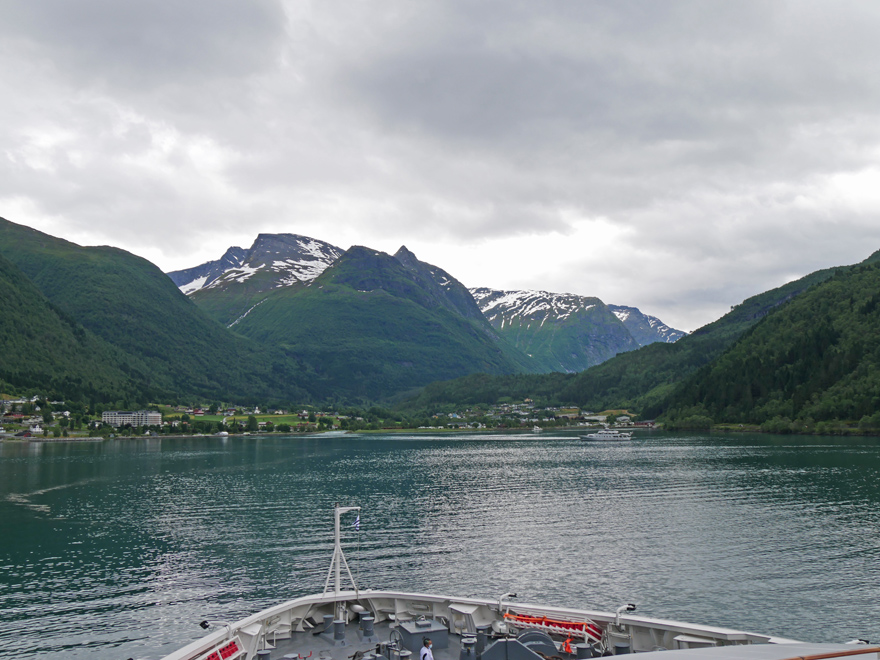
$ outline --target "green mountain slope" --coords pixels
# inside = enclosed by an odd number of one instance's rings
[[[144,381],[144,376],[124,360],[125,355],[102,341],[48,301],[37,288],[14,264],[0,255],[0,368],[0,380],[7,385],[3,389],[38,391],[53,398],[67,398],[86,401],[147,400],[152,394]],[[128,373],[122,370],[124,363]]]
[[[728,351],[684,382],[664,404],[664,408],[680,409],[699,406],[716,421],[760,423],[778,417],[820,420],[843,419],[856,420],[880,411],[880,264],[873,260],[862,265],[842,270],[773,312],[743,335]]]
[[[622,354],[578,374],[561,379],[536,376],[526,376],[513,380],[503,378],[480,382],[478,390],[485,399],[478,400],[465,382],[439,383],[429,386],[415,399],[408,404],[415,407],[454,402],[480,402],[491,403],[504,396],[516,398],[539,395],[555,401],[568,402],[593,409],[628,408],[654,411],[658,410],[677,384],[722,354],[740,335],[759,321],[775,308],[798,296],[810,287],[831,277],[835,269],[826,269],[746,300],[720,319],[703,327],[673,343],[656,343]]]
[[[253,286],[245,283],[232,289],[202,289],[189,295],[190,300],[195,304],[211,318],[226,327],[230,327],[256,305],[260,303],[272,293],[269,291],[259,289],[259,282],[255,282]],[[303,285],[291,285],[297,288]]]
[[[497,373],[521,371],[528,368],[528,359],[500,340],[476,308],[471,312],[475,318],[468,318],[468,301],[456,294],[464,288],[443,272],[406,254],[403,261],[381,252],[355,245],[305,288],[278,288],[233,327],[238,333],[255,340],[279,345],[315,369],[320,378],[317,386],[327,396],[334,394],[371,399],[388,397],[438,379],[446,379],[478,371]]]
[[[720,355],[745,331],[759,321],[772,310],[802,293],[814,284],[822,281],[833,275],[833,268],[812,273],[800,279],[764,293],[751,297],[735,307],[726,315],[672,344],[655,343],[628,354],[622,354],[610,361],[577,375],[565,392],[566,396],[595,408],[626,407],[655,409],[668,395],[674,385]]]
[[[177,289],[168,277],[150,262],[119,249],[107,247],[83,247],[4,220],[0,218],[0,253],[15,264],[58,309],[144,367],[141,374],[151,389],[170,395],[252,399],[303,397],[302,376],[295,363],[283,355],[269,352],[237,337],[209,318]]]

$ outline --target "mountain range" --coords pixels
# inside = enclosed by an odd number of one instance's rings
[[[498,291],[484,288],[466,289],[452,275],[420,260],[403,246],[393,257],[417,278],[420,289],[433,292],[434,302],[482,328],[510,359],[502,370],[513,372],[577,372],[600,363],[617,354],[656,342],[673,342],[685,335],[633,307],[609,306],[597,298],[537,291]],[[230,247],[221,259],[183,270],[167,273],[174,283],[211,317],[242,335],[290,345],[302,324],[296,306],[312,300],[316,294],[297,293],[315,282],[343,256],[344,251],[326,242],[294,234],[260,234],[249,249]],[[374,267],[382,270],[389,262],[362,263],[366,274]],[[364,315],[360,331],[370,328]],[[281,321],[289,316],[292,321],[285,326]],[[330,310],[342,301],[327,304]],[[263,323],[271,324],[274,329],[260,327]],[[495,332],[484,326],[487,320]]]
[[[0,390],[40,393],[53,397],[127,404],[152,400],[235,400],[243,402],[367,402],[398,400],[405,410],[529,398],[599,409],[627,407],[683,426],[707,420],[771,424],[780,429],[805,429],[817,420],[860,419],[864,428],[880,428],[880,251],[857,265],[822,270],[746,300],[716,321],[685,336],[635,308],[609,305],[594,297],[536,291],[468,290],[448,272],[420,260],[403,246],[393,256],[361,245],[343,251],[327,243],[292,234],[260,235],[250,249],[230,248],[220,260],[166,275],[150,262],[113,247],[82,247],[0,218]]]
[[[447,271],[421,261],[403,246],[393,256],[361,245],[344,251],[326,242],[294,234],[259,234],[250,248],[230,247],[220,259],[165,275],[151,263],[117,248],[82,247],[0,218],[0,254],[9,300],[28,300],[13,305],[38,325],[65,337],[39,348],[17,324],[4,326],[5,360],[0,361],[0,379],[14,386],[49,387],[60,395],[123,401],[176,397],[251,400],[388,400],[431,383],[472,373],[507,374],[580,370],[648,341],[664,341],[677,335],[632,308],[610,308],[597,299],[548,293],[469,291]],[[494,302],[495,314],[487,316],[485,306]],[[642,328],[628,324],[626,320],[639,318]],[[664,331],[650,332],[651,324]]]

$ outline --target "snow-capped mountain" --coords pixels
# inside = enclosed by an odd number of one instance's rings
[[[536,361],[542,370],[553,371],[577,372],[605,361],[618,353],[637,349],[639,345],[624,325],[599,298],[570,294],[561,294],[543,291],[502,291],[485,288],[473,288],[470,292],[491,325],[503,336]]]
[[[677,341],[687,333],[671,328],[656,317],[644,314],[637,308],[617,305],[608,305],[609,309],[623,322],[638,343],[643,346],[649,344],[658,342],[673,343]]]
[[[515,345],[549,369],[567,371],[580,371],[608,359],[618,353],[636,349],[644,345],[660,341],[672,343],[685,334],[665,325],[659,319],[642,314],[637,308],[606,305],[599,298],[542,291],[503,291],[486,288],[471,288],[470,292],[493,327]]]
[[[656,341],[674,341],[683,335],[633,307],[607,306],[598,298],[541,291],[501,291],[485,288],[467,289],[450,274],[440,268],[420,261],[404,246],[393,257],[412,275],[402,278],[379,277],[377,273],[388,273],[388,267],[369,267],[369,250],[357,263],[366,270],[362,275],[364,288],[407,287],[410,278],[418,281],[419,296],[431,298],[436,306],[444,307],[480,325],[488,322],[500,335],[531,360],[529,368],[536,371],[580,371],[622,353]],[[176,285],[214,319],[244,334],[282,297],[294,296],[338,261],[343,254],[342,250],[326,242],[294,234],[259,234],[250,249],[234,247],[228,249],[221,259],[169,274]],[[497,339],[497,335],[484,325],[486,331]],[[348,279],[356,275],[346,270]]]
[[[577,311],[587,311],[602,303],[599,299],[569,294],[561,294],[543,291],[503,291],[481,287],[468,289],[489,322],[501,329],[518,319],[530,322],[537,322],[542,324],[548,320],[563,321]]]
[[[251,292],[265,291],[294,284],[311,282],[341,255],[343,251],[327,242],[294,234],[259,234],[249,251],[235,246],[228,250],[221,259],[188,269],[167,273],[184,294],[191,295],[202,290],[234,288],[238,285],[246,283]]]

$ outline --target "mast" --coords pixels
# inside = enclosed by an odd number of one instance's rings
[[[352,511],[360,511],[361,507],[340,507],[338,503],[334,506],[335,528],[335,540],[334,551],[324,588],[323,594],[327,594],[332,576],[334,579],[334,594],[338,600],[341,589],[341,570],[343,565],[354,590],[358,595],[359,589],[350,570],[341,547],[341,533],[340,516],[345,513]]]

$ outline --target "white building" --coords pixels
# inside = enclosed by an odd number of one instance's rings
[[[102,413],[102,422],[116,428],[129,424],[134,427],[139,426],[143,426],[162,425],[162,419],[161,413],[153,411],[106,411]]]

